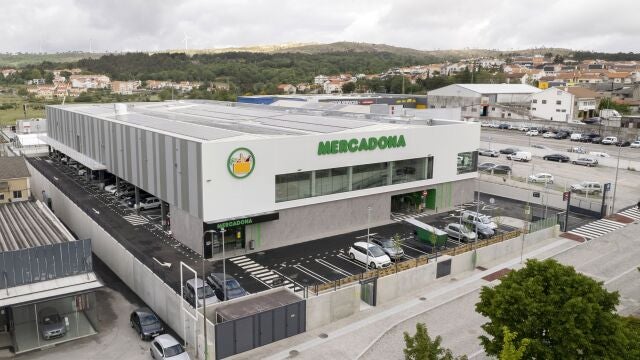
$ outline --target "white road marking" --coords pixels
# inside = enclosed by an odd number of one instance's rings
[[[318,274],[299,264],[297,264],[292,267],[322,282],[330,282],[330,280]]]
[[[342,269],[341,268],[322,259],[316,259],[315,261],[322,265],[323,265],[336,272],[346,276],[350,276],[354,274]]]

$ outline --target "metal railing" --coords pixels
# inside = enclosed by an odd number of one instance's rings
[[[534,232],[548,228],[552,227],[558,224],[558,217],[556,216],[551,216],[551,217],[539,220],[535,222],[530,223],[528,228],[528,232]]]

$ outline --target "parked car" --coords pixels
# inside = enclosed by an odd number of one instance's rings
[[[544,161],[545,160],[552,161],[556,161],[561,163],[570,161],[570,159],[568,156],[561,154],[551,154],[543,156]]]
[[[469,229],[463,224],[463,225],[456,223],[450,223],[445,226],[444,230],[449,236],[458,240],[462,242],[467,242],[475,240],[477,235]]]
[[[40,334],[44,340],[49,340],[65,336],[67,332],[64,320],[59,314],[56,309],[50,307],[46,307],[38,312],[38,318]]]
[[[594,167],[598,165],[598,161],[595,159],[590,158],[586,157],[581,157],[577,159],[572,161],[572,164],[577,165],[581,165],[589,167]]]
[[[520,151],[516,152],[516,153],[506,155],[507,159],[516,161],[527,162],[531,160],[532,156],[530,152]]]
[[[640,148],[640,140],[637,140],[633,142],[630,144],[631,149],[632,148]]]
[[[530,136],[538,136],[540,134],[538,130],[530,130],[528,131],[527,131],[525,135]]]
[[[553,184],[554,180],[554,179],[553,175],[546,173],[536,173],[538,174],[533,174],[528,176],[528,181],[532,183],[538,183]]]
[[[538,144],[533,144],[532,146],[533,148],[544,149],[548,149],[548,147],[544,145]]]
[[[367,267],[374,268],[380,268],[387,267],[391,264],[391,260],[379,245],[373,244],[369,244],[366,242],[357,242],[352,245],[348,251],[350,258],[365,264]],[[367,266],[367,259],[369,263]]]
[[[556,133],[555,139],[565,139],[569,137],[569,133],[565,131],[560,131]]]
[[[588,181],[583,181],[582,183],[576,184],[571,185],[570,190],[573,192],[583,193],[588,194],[595,193],[599,193],[602,191],[602,187],[600,183],[596,182]]]
[[[134,208],[135,210],[138,206],[141,210],[147,210],[156,208],[160,207],[161,202],[159,198],[155,197],[151,196],[153,197],[148,197],[142,200],[141,200],[139,204],[134,204]]]
[[[395,244],[394,240],[389,238],[384,238],[376,236],[371,238],[371,242],[375,244],[380,246],[383,250],[392,260],[396,261],[402,259],[404,256],[404,252],[401,246]]]
[[[628,147],[632,144],[628,141],[622,140],[620,140],[614,144],[617,146],[620,147]]]
[[[191,279],[186,281],[183,287],[183,292],[185,300],[195,307],[196,305],[196,290],[197,294],[198,307],[202,307],[205,303],[208,305],[214,304],[218,302],[218,300],[213,290],[209,285],[199,278]]]
[[[78,170],[77,175],[80,176],[85,176],[87,174],[87,170],[85,168],[81,168],[83,169]]]
[[[493,237],[495,234],[495,230],[490,228],[491,227],[483,226],[479,226],[475,224],[470,224],[471,228],[471,232],[472,231],[477,234],[478,238],[481,239],[487,239]]]
[[[546,132],[541,136],[544,138],[552,138],[556,137],[557,134],[555,132],[549,131],[547,132]]]
[[[478,149],[478,155],[484,156],[495,157],[499,157],[499,152],[495,150],[493,150],[481,148],[482,149]]]
[[[596,136],[591,139],[591,143],[596,144],[600,144],[603,139],[601,136]]]
[[[580,133],[574,133],[570,135],[570,141],[580,141],[582,138],[582,134]]]
[[[607,137],[606,137],[600,142],[604,145],[610,145],[614,144],[618,142],[618,138],[613,136],[609,136]]]
[[[128,184],[125,186],[123,186],[116,190],[114,194],[114,195],[119,197],[120,196],[124,194],[135,194],[135,187],[132,185]]]
[[[227,274],[225,278],[224,273],[211,273],[206,279],[208,284],[212,287],[217,298],[221,301],[229,300],[241,297],[249,294],[240,284],[233,276]],[[227,278],[226,279],[226,300],[224,294],[223,279]]]
[[[130,326],[137,332],[141,340],[149,340],[163,333],[164,329],[162,322],[154,312],[146,307],[140,308],[133,311],[130,316]]]
[[[160,360],[168,359],[175,360],[190,360],[189,356],[182,345],[172,336],[168,334],[164,334],[157,337],[151,342],[150,351],[151,356],[153,359]]]
[[[592,142],[592,139],[598,137],[598,134],[591,133],[589,134],[585,134],[581,136],[580,142]]]
[[[507,165],[496,165],[491,169],[494,175],[495,174],[508,174],[512,172],[512,169]]]
[[[513,154],[521,150],[517,148],[505,148],[498,151],[502,154]]]
[[[122,180],[118,185],[117,187],[115,184],[116,183],[106,186],[105,186],[104,190],[108,193],[113,194],[117,193],[115,192],[126,187],[130,185]]]
[[[462,212],[461,216],[462,216],[462,222],[478,225],[482,227],[487,227],[491,229],[497,229],[497,223],[493,222],[492,218],[487,215],[473,211],[467,210]]]
[[[510,125],[508,124],[503,123],[498,125],[498,129],[509,129],[510,127]]]
[[[136,201],[135,196],[131,196],[131,197],[127,199],[125,203],[128,207],[136,209]],[[144,192],[142,192],[139,194],[139,198],[140,202],[150,197],[152,197],[153,196],[149,194]]]
[[[479,165],[478,166],[478,171],[489,172],[497,165],[494,163],[486,162],[488,163],[483,163]]]
[[[609,158],[610,156],[610,155],[604,152],[589,152],[589,155],[598,157]]]

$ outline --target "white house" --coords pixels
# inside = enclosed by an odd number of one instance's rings
[[[573,119],[573,109],[574,95],[559,88],[553,87],[532,95],[530,114],[534,117],[555,121],[562,121],[566,122],[571,119]]]
[[[324,75],[318,75],[314,77],[314,84],[317,85],[322,85],[329,80],[328,76]]]

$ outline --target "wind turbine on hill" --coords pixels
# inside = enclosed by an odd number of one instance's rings
[[[185,48],[185,52],[189,51],[188,50],[188,40],[192,37],[189,37],[186,33],[185,31],[184,36]]]

